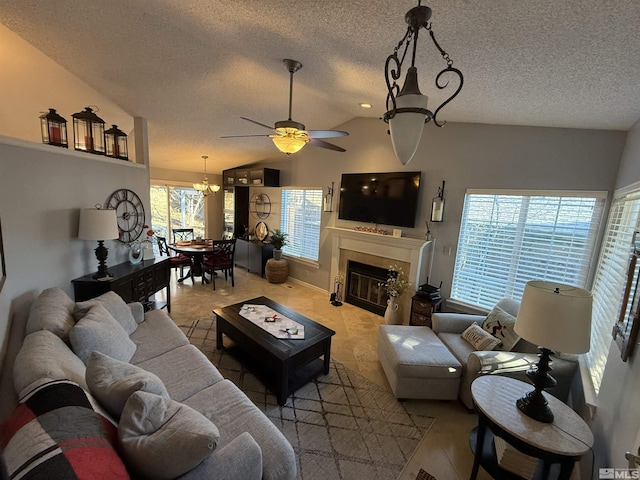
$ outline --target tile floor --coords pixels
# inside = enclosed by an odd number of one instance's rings
[[[210,316],[214,308],[239,302],[259,296],[266,296],[336,331],[332,341],[332,358],[357,371],[378,384],[390,389],[376,353],[377,329],[384,318],[348,304],[337,307],[331,305],[327,293],[291,280],[281,284],[271,284],[257,275],[249,273],[242,269],[235,268],[235,288],[221,276],[217,278],[215,292],[209,284],[202,285],[198,277],[193,285],[189,279],[180,284],[176,282],[176,273],[172,271],[171,290],[172,311],[170,315],[178,325],[187,324],[196,319]],[[476,415],[468,412],[459,401],[410,401],[405,404],[407,408],[436,418],[435,424],[406,468],[401,480],[415,479],[420,467],[424,468],[439,480],[461,480],[469,478],[473,457],[468,442],[468,434],[478,421]],[[483,480],[491,478],[481,469],[478,479]]]

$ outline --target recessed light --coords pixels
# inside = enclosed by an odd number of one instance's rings
[[[368,103],[360,103],[359,105],[363,108],[368,109],[372,108],[372,105]]]

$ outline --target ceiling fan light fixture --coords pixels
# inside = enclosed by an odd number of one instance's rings
[[[277,136],[273,135],[275,136],[271,136],[273,142],[278,149],[282,152],[286,154],[291,154],[296,153],[302,149],[306,144],[308,142],[308,138],[301,137],[297,137],[293,135],[281,136]]]
[[[387,111],[383,117],[384,121],[390,125],[389,132],[394,150],[398,158],[404,166],[412,159],[417,150],[425,124],[432,120],[438,127],[442,127],[446,123],[437,121],[437,115],[440,110],[457,96],[461,89],[464,81],[462,72],[452,66],[453,62],[447,52],[443,50],[436,40],[429,21],[432,13],[429,7],[420,5],[422,0],[418,0],[418,5],[407,12],[405,18],[408,28],[401,40],[396,46],[392,54],[388,56],[385,65],[386,82],[388,90],[386,103]],[[415,63],[419,32],[423,28],[428,31],[433,43],[448,65],[435,76],[435,84],[438,89],[445,89],[450,83],[456,85],[448,80],[441,80],[443,76],[449,77],[452,73],[458,79],[459,83],[452,95],[448,98],[433,112],[427,109],[427,96],[420,94]],[[403,65],[408,52],[412,63],[408,69],[403,87],[400,91],[397,81],[401,78]]]

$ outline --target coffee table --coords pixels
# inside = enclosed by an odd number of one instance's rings
[[[336,332],[266,297],[262,296],[214,310],[216,321],[217,349],[223,349],[223,333],[235,343],[229,350],[235,356],[260,379],[269,390],[275,394],[279,405],[284,405],[289,395],[321,373],[329,373],[331,338]],[[305,338],[300,340],[279,339],[240,315],[240,309],[245,304],[255,304],[268,306],[277,312],[304,326]]]

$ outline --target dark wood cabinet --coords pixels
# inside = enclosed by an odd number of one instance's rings
[[[244,237],[249,224],[249,189],[244,187],[224,187],[224,229],[233,233],[236,238]]]
[[[412,302],[410,320],[410,325],[418,325],[431,327],[432,325],[431,317],[432,313],[440,310],[442,299],[440,298],[436,300],[431,299],[428,295],[423,295],[417,294],[412,297]]]
[[[238,238],[236,241],[235,260],[235,265],[246,268],[250,272],[260,273],[263,278],[265,274],[265,268],[267,260],[273,256],[273,251],[274,247],[270,244],[266,244],[256,240],[250,241]]]
[[[89,274],[72,280],[74,291],[75,300],[79,302],[94,298],[109,291],[113,291],[122,297],[125,302],[141,302],[147,309],[163,307],[165,303],[157,303],[149,300],[155,293],[166,287],[166,306],[170,312],[170,266],[169,259],[160,257],[153,260],[148,260],[135,265],[128,262],[109,267],[112,278],[108,280],[96,280]]]
[[[223,170],[223,184],[225,187],[230,186],[257,186],[280,187],[280,171],[276,169],[266,168],[240,168],[236,169]]]

